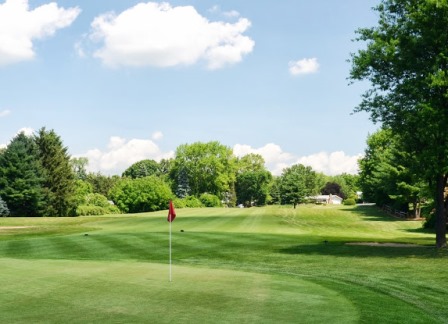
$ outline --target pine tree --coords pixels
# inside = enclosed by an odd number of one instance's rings
[[[10,212],[5,201],[1,198],[1,195],[0,197],[0,216],[7,216],[11,213]]]
[[[27,137],[24,133],[20,133],[12,140],[4,152],[0,156],[0,193],[12,216],[41,216],[43,203],[43,181],[42,170],[39,163],[37,147],[33,138]]]
[[[70,163],[70,157],[59,136],[52,130],[48,131],[42,127],[35,138],[38,148],[39,158],[44,171],[45,182],[44,180],[46,207],[46,215],[51,216],[67,216],[72,212],[74,208],[75,176]]]

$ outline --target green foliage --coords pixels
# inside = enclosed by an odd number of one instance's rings
[[[83,203],[76,208],[76,216],[89,216],[96,215],[115,214],[119,214],[121,213],[118,207],[110,203],[105,196],[97,193],[87,193],[84,197]]]
[[[10,212],[5,201],[3,200],[1,196],[0,197],[0,216],[9,216],[10,214]]]
[[[237,174],[236,180],[236,184],[237,204],[243,204],[246,206],[250,206],[255,205],[260,206],[265,205],[268,199],[269,195],[270,186],[272,181],[272,176],[270,172],[262,169],[260,169],[253,171],[247,170]]]
[[[42,127],[34,138],[38,147],[38,151],[39,159],[44,171],[45,203],[45,214],[48,216],[68,216],[76,206],[73,198],[76,189],[75,184],[75,176],[73,172],[67,148],[63,146],[61,139],[53,130],[47,131]]]
[[[203,193],[199,198],[200,202],[206,207],[221,207],[222,205],[221,200],[215,195],[210,194],[206,193]]]
[[[168,205],[168,201],[173,197],[170,187],[162,180],[155,176],[148,176],[150,177],[138,178],[136,179],[124,178],[118,181],[110,191],[110,196],[118,208],[125,213],[135,213],[152,211],[156,211],[162,209],[166,209]]]
[[[86,200],[85,199],[88,194],[93,193],[93,189],[92,185],[88,182],[83,180],[77,179],[79,180],[75,180],[75,186],[74,201],[76,206],[80,205],[85,204]]]
[[[133,179],[145,177],[153,175],[159,175],[159,165],[155,160],[145,159],[147,160],[142,160],[135,163],[128,168],[123,172],[122,177],[129,177]]]
[[[86,166],[88,165],[88,159],[84,157],[82,157],[76,158],[74,157],[70,159],[70,163],[76,179],[81,180],[86,180],[87,176]]]
[[[355,199],[351,198],[347,198],[349,199],[345,199],[343,202],[343,204],[348,206],[352,206],[356,205],[356,203]]]
[[[178,190],[180,183],[180,175],[182,169],[187,173],[186,177],[190,195],[200,196],[203,193],[210,193],[222,198],[226,192],[229,192],[232,184],[235,180],[235,159],[231,149],[216,141],[205,143],[198,142],[191,144],[180,145],[176,150],[176,154],[171,171],[171,178],[173,181],[174,192]]]
[[[200,208],[204,207],[204,206],[201,201],[197,197],[193,196],[188,196],[184,198],[183,199],[185,203],[185,207],[192,208]]]
[[[0,194],[7,205],[12,216],[39,216],[43,215],[44,197],[43,181],[44,181],[43,171],[39,162],[38,149],[35,142],[32,138],[21,133],[14,137],[4,152],[0,157]]]
[[[301,164],[297,164],[283,170],[281,177],[280,190],[282,204],[293,204],[294,208],[297,204],[305,202],[306,198],[311,195],[316,193],[316,174],[311,167],[302,165]]]
[[[236,165],[237,173],[242,173],[250,171],[253,172],[260,171],[264,171],[266,170],[265,165],[265,161],[264,159],[261,155],[257,154],[251,153],[237,159],[236,161]]]
[[[447,70],[448,62],[448,45],[446,29],[448,22],[448,4],[446,0],[435,1],[419,0],[382,0],[376,9],[379,15],[378,26],[358,30],[358,40],[366,43],[366,48],[352,55],[352,67],[350,76],[352,80],[369,81],[371,85],[364,95],[361,103],[356,110],[368,112],[374,122],[381,122],[383,126],[389,127],[394,134],[400,137],[401,149],[414,159],[419,167],[419,173],[432,188],[436,211],[436,243],[438,247],[446,247],[446,198],[443,191],[448,182],[448,116],[447,112],[448,78]]]
[[[100,173],[88,173],[86,181],[90,183],[93,189],[93,192],[101,194],[107,197],[109,197],[109,191],[114,187],[115,183],[119,181],[121,177],[115,176],[107,176],[103,175]]]

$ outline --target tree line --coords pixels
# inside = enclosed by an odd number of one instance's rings
[[[257,154],[248,154],[242,157],[236,157],[233,153],[232,149],[216,141],[205,143],[199,142],[181,145],[176,149],[174,158],[157,161],[148,159],[136,162],[125,170],[121,176],[107,176],[100,173],[87,173],[88,159],[83,157],[71,158],[60,137],[54,131],[41,128],[33,137],[21,133],[14,137],[6,148],[0,151],[0,215],[23,216],[69,216],[148,212],[165,209],[169,200],[174,200],[176,207],[209,207],[262,206],[268,204],[290,204],[294,206],[307,201],[308,197],[322,193],[335,194],[354,202],[358,188],[356,175],[344,174],[335,177],[316,172],[310,167],[298,164],[285,168],[280,176],[274,176],[266,169],[263,157]]]
[[[415,205],[427,196],[431,199],[434,209],[434,220],[436,231],[436,244],[440,249],[447,246],[446,234],[447,228],[448,196],[445,191],[448,183],[448,36],[446,28],[448,24],[448,0],[382,0],[375,9],[379,17],[377,26],[357,29],[358,37],[356,41],[363,42],[365,47],[352,55],[350,77],[351,81],[368,81],[370,86],[363,96],[360,104],[355,111],[364,111],[370,114],[372,121],[381,123],[385,130],[371,138],[369,157],[363,164],[365,174],[372,174],[371,179],[365,178],[373,185],[376,181],[378,186],[371,186],[370,193],[379,200],[394,198],[385,196],[380,187],[385,180],[391,191],[397,193],[394,202],[409,200]],[[392,147],[380,145],[389,136],[393,137],[389,140]],[[373,160],[378,160],[380,165],[372,169],[370,165]],[[386,181],[385,176],[397,180],[395,184],[391,181]],[[385,153],[379,154],[382,149]],[[383,156],[386,161],[381,160]]]

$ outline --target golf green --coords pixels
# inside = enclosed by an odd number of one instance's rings
[[[167,265],[132,262],[112,262],[41,260],[0,259],[0,266],[2,273],[1,280],[0,311],[2,322],[27,322],[31,323],[48,322],[60,322],[81,323],[102,321],[127,323],[136,322],[180,323],[233,322],[244,323],[277,322],[356,322],[358,316],[356,308],[351,302],[335,291],[303,279],[235,271],[207,269],[195,267],[173,266],[173,281],[169,282],[169,269]],[[330,308],[332,312],[321,311]]]

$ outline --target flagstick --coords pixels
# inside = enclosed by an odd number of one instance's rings
[[[169,224],[170,233],[169,238],[169,280],[171,283],[172,279],[172,236],[171,238],[172,232],[172,221],[170,221]]]

